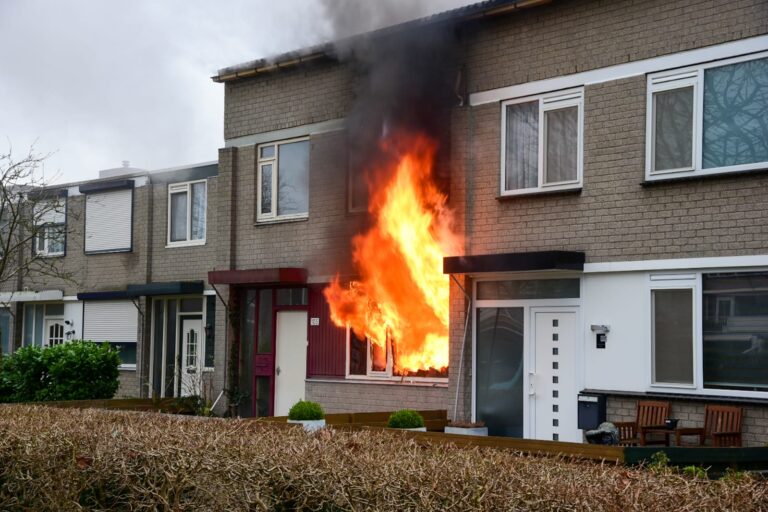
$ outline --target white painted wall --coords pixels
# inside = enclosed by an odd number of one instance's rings
[[[80,301],[64,301],[64,320],[72,322],[72,325],[65,325],[65,332],[75,329],[75,334],[67,339],[82,339],[83,327],[83,303]]]
[[[643,272],[584,275],[582,284],[583,326],[584,387],[588,389],[642,391],[648,388],[650,369],[650,325],[647,274]],[[605,349],[596,349],[596,334],[589,329],[591,324],[601,324],[610,326]]]

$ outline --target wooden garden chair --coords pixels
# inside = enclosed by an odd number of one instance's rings
[[[742,423],[742,407],[707,404],[705,408],[704,428],[679,428],[675,430],[677,446],[681,446],[682,436],[698,436],[698,444],[693,446],[704,446],[708,438],[711,440],[711,445],[715,447],[742,447],[741,427]]]
[[[670,406],[669,402],[657,401],[639,401],[637,405],[636,420],[632,422],[613,422],[619,431],[619,445],[632,446],[640,444],[666,444],[666,439],[661,440],[647,439],[643,431],[645,429],[657,429],[664,428],[666,419],[669,418],[669,414]]]

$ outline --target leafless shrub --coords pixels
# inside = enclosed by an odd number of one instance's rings
[[[23,406],[0,406],[0,510],[326,510],[592,510],[621,511],[768,510],[768,487],[762,482],[749,478],[728,482],[686,478],[677,474],[659,474],[615,465],[532,457],[490,449],[459,449],[449,446],[424,446],[395,433],[323,430],[313,436],[299,429],[255,421],[187,418],[151,413],[116,412],[97,410],[70,410]]]

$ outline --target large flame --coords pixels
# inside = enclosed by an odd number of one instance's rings
[[[393,344],[395,374],[402,375],[427,372],[445,373],[449,360],[448,328],[449,324],[449,277],[442,272],[443,255],[456,252],[460,241],[451,231],[451,215],[446,206],[446,198],[433,182],[433,168],[437,145],[424,135],[408,136],[402,135],[387,138],[381,148],[389,158],[370,174],[385,178],[371,189],[370,212],[374,224],[368,231],[353,238],[353,261],[361,279],[344,286],[336,279],[324,292],[330,305],[332,320],[338,326],[349,326],[360,339],[365,338],[384,349],[388,340]],[[387,351],[373,350],[379,354]]]

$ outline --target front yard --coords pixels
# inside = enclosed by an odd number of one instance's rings
[[[151,510],[511,510],[739,510],[768,510],[768,487],[764,482],[742,477],[713,481],[671,473],[627,468],[622,466],[531,457],[492,449],[457,449],[450,446],[424,446],[395,433],[324,430],[312,436],[302,430],[252,421],[190,418],[151,413],[80,410],[10,405],[0,406],[0,510],[78,510],[84,509]]]

